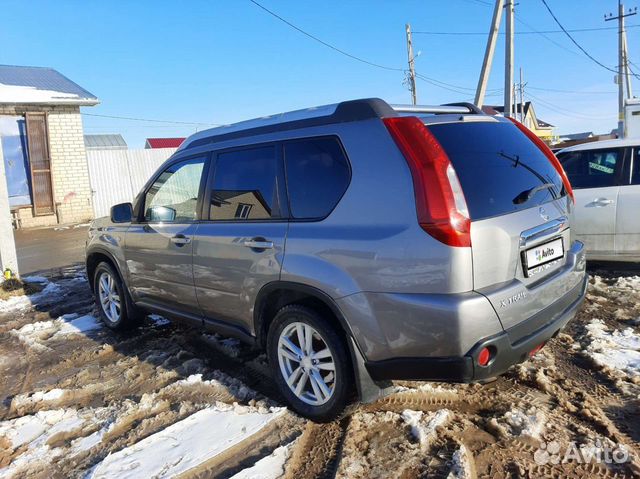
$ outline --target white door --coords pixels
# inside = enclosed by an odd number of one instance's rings
[[[616,228],[615,248],[618,255],[624,257],[619,259],[640,260],[640,148],[636,147],[632,151],[625,164],[629,166],[625,167],[618,197]]]
[[[584,243],[590,257],[596,259],[601,257],[605,258],[615,254],[616,214],[620,189],[619,184],[619,178],[622,166],[624,149],[616,148],[605,149],[574,151],[558,155],[574,189],[576,201],[573,228],[574,233],[578,239]]]

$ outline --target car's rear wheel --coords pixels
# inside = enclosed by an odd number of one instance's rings
[[[95,268],[94,279],[94,293],[100,316],[107,327],[116,330],[124,330],[138,325],[142,316],[139,310],[133,305],[120,277],[113,267],[108,262],[102,262]]]
[[[313,309],[298,305],[291,305],[283,308],[277,313],[269,330],[267,341],[267,350],[271,367],[280,390],[295,411],[308,418],[319,421],[328,421],[333,419],[343,410],[351,391],[351,366],[344,338],[340,337],[334,327]]]

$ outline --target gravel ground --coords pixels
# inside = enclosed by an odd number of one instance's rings
[[[0,302],[0,477],[84,478],[115,477],[248,478],[501,477],[640,477],[640,279],[632,270],[616,273],[592,270],[587,300],[571,325],[532,359],[511,369],[506,375],[487,385],[398,382],[393,394],[371,405],[351,405],[340,420],[327,424],[312,424],[286,409],[271,377],[263,354],[236,341],[182,329],[158,317],[149,317],[145,325],[125,335],[113,333],[96,320],[97,316],[82,268],[67,268],[31,279],[41,284],[41,292]]]

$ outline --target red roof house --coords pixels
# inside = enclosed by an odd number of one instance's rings
[[[186,138],[146,138],[145,149],[171,148],[178,148]]]

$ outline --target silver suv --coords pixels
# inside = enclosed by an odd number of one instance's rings
[[[375,400],[393,379],[472,382],[490,379],[532,355],[573,317],[586,292],[584,245],[573,240],[570,226],[574,203],[572,189],[560,165],[547,146],[519,123],[484,114],[471,104],[430,107],[393,107],[376,98],[308,109],[204,131],[191,136],[148,182],[134,202],[113,206],[110,218],[97,219],[90,229],[87,250],[87,269],[102,318],[108,326],[117,329],[134,326],[144,312],[154,312],[204,329],[239,338],[265,349],[279,388],[294,410],[316,420],[328,420],[339,414],[355,389],[362,401]]]

